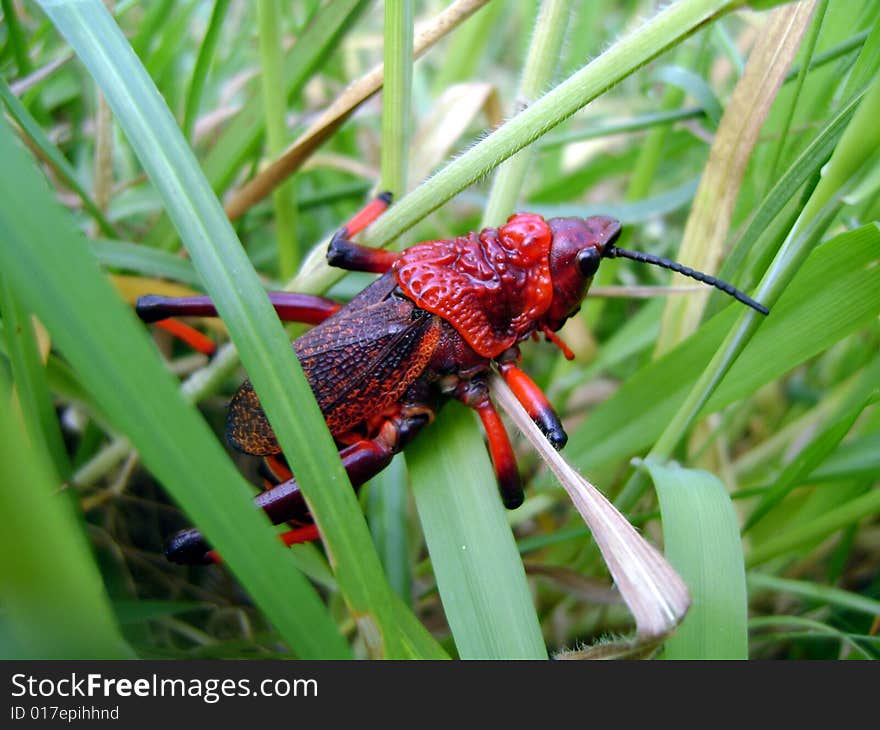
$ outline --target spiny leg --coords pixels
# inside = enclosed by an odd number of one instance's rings
[[[340,456],[353,487],[358,488],[388,465],[395,454],[401,450],[430,419],[430,414],[421,409],[414,409],[409,413],[405,407],[399,414],[385,421],[376,439],[364,439],[340,450]],[[307,504],[295,479],[292,478],[255,496],[254,504],[264,510],[273,524],[291,522],[297,525],[295,529],[283,534],[282,538],[287,545],[319,538]],[[173,562],[183,564],[209,564],[220,560],[200,532],[194,528],[190,528],[173,535],[166,547],[166,556]]]
[[[356,215],[344,226],[335,233],[328,246],[327,259],[329,265],[347,270],[381,274],[386,272],[399,257],[398,253],[361,245],[354,242],[350,239],[378,218],[387,208],[391,201],[391,193],[383,192]]]
[[[514,453],[506,429],[489,396],[486,384],[481,380],[473,380],[464,384],[456,395],[464,404],[474,409],[479,416],[487,436],[488,445],[502,501],[506,508],[515,509],[521,505],[524,500],[522,484]]]
[[[542,391],[527,374],[523,371],[512,361],[498,363],[499,370],[502,376],[530,417],[544,434],[556,450],[561,450],[567,442],[568,437],[557,414]]]

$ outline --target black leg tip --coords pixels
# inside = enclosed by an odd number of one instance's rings
[[[194,528],[190,528],[178,532],[169,539],[165,547],[165,554],[168,560],[174,563],[184,565],[209,565],[213,562],[209,556],[210,547],[200,532]]]
[[[568,437],[565,431],[560,428],[553,428],[549,429],[543,430],[544,434],[553,447],[558,451],[561,451],[567,443]]]
[[[393,194],[389,191],[384,191],[377,194],[377,199],[382,201],[388,205],[390,205],[393,199]]]
[[[506,509],[511,510],[516,509],[522,505],[524,501],[524,493],[520,490],[518,493],[502,492],[502,501]]]
[[[326,257],[327,262],[329,266],[343,268],[342,265],[346,258],[345,252],[343,248],[340,244],[340,240],[344,239],[347,235],[346,229],[342,228],[331,240],[328,245]]]
[[[145,295],[139,297],[135,305],[135,309],[136,313],[141,320],[147,323],[158,321],[167,318],[167,314],[164,313],[164,306],[165,298],[158,295]]]

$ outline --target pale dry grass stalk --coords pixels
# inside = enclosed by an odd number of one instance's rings
[[[657,639],[667,635],[681,622],[691,604],[687,586],[665,558],[637,532],[622,514],[591,484],[573,469],[545,438],[500,376],[493,373],[490,379],[493,396],[542,457],[567,492],[592,533],[620,594],[635,619],[637,636],[641,640]]]

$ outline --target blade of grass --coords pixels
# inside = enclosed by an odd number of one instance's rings
[[[776,536],[768,539],[748,552],[745,565],[752,567],[766,562],[802,545],[824,538],[839,530],[880,513],[880,489],[873,489],[832,509],[804,524],[797,525],[789,529],[780,531]]]
[[[665,551],[668,558],[685,580],[692,596],[692,606],[678,630],[666,643],[664,655],[665,659],[744,659],[748,658],[747,599],[743,554],[736,513],[725,487],[715,475],[701,470],[686,469],[649,459],[644,462],[656,486],[662,516]]]
[[[553,136],[549,136],[537,143],[538,149],[542,151],[552,149],[572,143],[625,133],[641,131],[692,119],[698,119],[705,116],[705,111],[699,107],[688,107],[666,111],[650,112],[618,120],[598,121],[588,127]]]
[[[720,102],[709,84],[701,75],[690,69],[675,65],[668,65],[659,67],[652,75],[652,80],[675,86],[696,102],[711,122],[713,129],[720,124],[722,116],[722,107]]]
[[[802,617],[792,616],[763,616],[750,619],[749,624],[750,630],[761,629],[773,626],[789,627],[803,631],[776,635],[779,639],[830,638],[836,639],[856,652],[862,659],[872,659],[876,657],[859,644],[858,638],[869,638],[850,634],[818,621]]]
[[[409,541],[407,533],[407,521],[408,491],[405,466],[402,457],[392,461],[391,465],[370,480],[367,486],[367,509],[368,519],[375,544],[390,584],[395,591],[407,605],[411,605],[411,571],[409,559]]]
[[[810,603],[822,605],[829,604],[843,609],[861,612],[873,616],[880,616],[880,601],[860,594],[834,587],[808,581],[787,579],[761,572],[753,571],[747,575],[747,581],[749,588],[753,591],[759,591],[764,590],[779,593],[786,593],[800,597]]]
[[[384,79],[382,123],[381,176],[381,189],[392,193],[395,199],[401,197],[407,188],[407,167],[410,132],[410,106],[413,62],[413,9],[411,0],[388,0],[385,5],[384,54]]]
[[[16,10],[11,0],[2,0],[2,6],[4,22],[6,29],[6,45],[16,65],[19,77],[27,75],[31,69],[30,59],[28,55],[27,44]]]
[[[399,656],[401,650],[391,610],[393,595],[384,577],[359,506],[318,407],[286,335],[230,225],[165,104],[119,30],[100,2],[49,2],[43,6],[100,85],[148,174],[157,186],[214,303],[229,330],[275,432],[305,494],[322,535],[338,581],[368,645],[377,655]]]
[[[176,384],[161,362],[154,347],[100,271],[68,215],[56,203],[45,182],[20,147],[16,145],[5,122],[0,119],[0,154],[11,174],[0,177],[0,263],[16,295],[49,329],[55,345],[61,350],[112,423],[129,436],[149,468],[204,530],[209,540],[223,547],[224,557],[248,591],[299,656],[319,658],[347,656],[347,648],[312,587],[291,567],[288,557],[263,516],[253,510],[249,489],[201,417],[181,400]],[[21,216],[21,210],[41,210],[41,216]],[[32,533],[47,539],[40,532],[51,528],[47,522]],[[50,556],[53,563],[66,552],[62,549]]]
[[[287,134],[285,97],[277,92],[282,88],[282,56],[280,3],[276,0],[257,0],[258,32],[261,63],[261,97],[264,113],[268,155],[273,158],[282,153],[287,144]],[[297,207],[293,183],[289,181],[273,191],[274,230],[277,247],[278,268],[282,278],[290,278],[298,268],[299,250],[296,235]]]
[[[854,439],[843,444],[819,467],[809,475],[812,481],[835,481],[855,477],[868,477],[876,473],[880,473],[880,433],[874,433],[863,437]]]
[[[12,290],[6,277],[0,274],[0,309],[3,315],[3,332],[6,342],[6,350],[12,366],[16,400],[21,412],[28,438],[34,448],[44,446],[54,467],[54,475],[61,480],[68,478],[71,468],[57,420],[51,394],[48,387],[46,369],[40,353],[35,326],[28,312],[23,308]]]
[[[194,67],[186,99],[182,129],[186,137],[191,140],[196,119],[199,109],[206,80],[208,76],[229,4],[229,0],[215,0],[211,16]]]
[[[842,408],[833,415],[829,422],[803,450],[786,467],[750,513],[743,529],[744,534],[763,518],[787,496],[793,488],[802,483],[809,475],[845,437],[872,398],[868,396],[860,399],[854,404],[847,399]],[[869,375],[876,377],[876,369],[867,371]],[[871,383],[875,383],[876,379],[872,379]]]
[[[470,449],[481,441],[473,416],[462,408],[453,405],[441,411],[434,423],[407,448],[406,457],[412,479],[414,496],[448,623],[452,630],[459,656],[464,659],[493,658],[545,659],[547,655],[522,564],[499,497],[495,478],[486,458],[471,462]],[[444,452],[438,455],[435,438],[443,433]]]
[[[56,493],[57,483],[46,467],[49,458],[39,444],[28,444],[9,404],[12,395],[4,373],[0,368],[0,507],[7,519],[0,535],[0,594],[4,614],[0,622],[0,653],[7,659],[129,659],[135,656],[121,636],[98,570],[66,495]],[[8,133],[0,129],[0,139]],[[6,227],[0,223],[5,238]]]
[[[741,270],[746,257],[754,245],[753,257],[761,258],[761,249],[773,244],[769,238],[764,244],[761,234],[769,230],[773,222],[800,189],[817,174],[833,152],[862,98],[861,92],[847,102],[797,158],[768,193],[746,227],[730,254],[726,256],[718,277],[728,281],[737,278],[741,286],[749,291],[755,282],[746,274],[737,275]],[[728,304],[726,294],[714,292],[706,313],[714,314]]]
[[[517,111],[528,106],[551,84],[558,68],[563,44],[568,26],[572,8],[571,0],[548,0],[541,4],[516,97]],[[533,147],[527,147],[506,160],[496,168],[489,196],[482,220],[482,227],[501,225],[514,210],[534,154]]]
[[[804,44],[804,57],[806,61],[802,66],[795,81],[794,102],[788,106],[784,120],[781,127],[780,142],[775,147],[767,178],[768,187],[776,178],[776,172],[784,149],[796,106],[796,103],[801,91],[809,69],[809,63],[812,59],[813,54],[828,4],[828,0],[820,0]]]
[[[107,268],[129,271],[148,276],[168,279],[195,287],[201,287],[201,279],[189,261],[171,253],[124,241],[108,240],[89,241],[91,249],[100,263]]]
[[[391,0],[385,3],[384,28],[384,57],[385,80],[382,101],[381,190],[391,192],[395,200],[406,190],[408,153],[410,136],[411,96],[413,57],[413,9],[411,0]],[[412,604],[407,526],[407,488],[403,458],[398,458],[381,474],[372,479],[368,488],[368,516],[373,538],[392,587],[407,605]]]

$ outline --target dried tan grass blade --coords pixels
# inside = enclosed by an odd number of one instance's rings
[[[662,555],[642,537],[620,512],[591,484],[575,471],[551,445],[532,421],[501,377],[494,373],[491,377],[491,391],[499,404],[533,445],[564,487],[592,533],[620,593],[636,621],[637,636],[642,639],[666,636],[682,620],[690,604],[690,597],[684,582]]]

